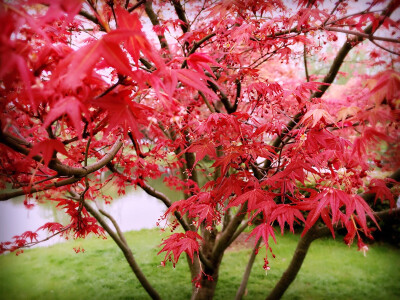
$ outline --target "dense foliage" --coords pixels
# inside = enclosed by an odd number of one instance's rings
[[[279,226],[282,233],[298,224],[304,225],[303,237],[324,225],[334,236],[337,228],[346,229],[345,243],[351,245],[356,238],[359,250],[368,250],[362,238],[371,237],[371,226],[377,226],[376,216],[366,200],[367,195],[389,202],[392,209],[396,206],[392,189],[399,177],[399,100],[400,94],[398,1],[260,1],[256,0],[226,1],[104,1],[21,0],[1,2],[0,89],[1,96],[0,173],[2,189],[1,201],[25,194],[27,208],[41,201],[53,201],[71,217],[68,224],[51,222],[15,237],[13,241],[0,243],[1,252],[14,251],[38,242],[38,231],[81,238],[91,233],[103,236],[108,232],[121,249],[139,280],[153,298],[159,297],[138,267],[130,249],[112,216],[95,208],[94,202],[112,200],[102,193],[102,188],[111,182],[122,195],[129,184],[139,187],[163,202],[168,210],[163,217],[173,232],[180,225],[183,230],[162,241],[163,265],[170,261],[175,264],[182,253],[186,253],[192,275],[195,299],[209,299],[213,295],[224,251],[247,226],[254,226],[250,235],[256,237],[255,250],[262,244],[272,253],[271,237],[275,240],[275,226]],[[170,188],[184,191],[185,198],[175,202],[150,186],[150,180],[161,177]],[[390,179],[374,175],[393,173]],[[268,259],[274,255],[268,254],[263,268],[268,269]],[[111,219],[115,230],[104,220]]]

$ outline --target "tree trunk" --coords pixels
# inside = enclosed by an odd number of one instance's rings
[[[196,277],[200,272],[200,263],[198,259],[194,259],[192,263],[190,256],[186,255],[186,257],[191,275],[192,285],[192,294],[196,291],[196,287],[195,286],[194,281]]]
[[[305,258],[309,248],[312,242],[317,238],[315,225],[307,231],[307,232],[299,241],[291,261],[287,269],[283,274],[281,278],[267,297],[266,300],[275,300],[280,299],[293,281],[296,277],[300,269]]]
[[[212,270],[207,270],[207,275],[212,276],[210,281],[206,275],[202,274],[200,281],[200,287],[196,289],[192,295],[191,300],[209,300],[213,299],[218,280],[219,272],[219,264]]]
[[[251,254],[247,265],[239,288],[236,294],[235,299],[236,300],[241,300],[245,292],[249,277],[256,257],[257,251],[261,243],[262,239],[260,238],[258,241]]]

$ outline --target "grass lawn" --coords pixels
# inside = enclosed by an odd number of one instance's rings
[[[83,241],[73,241],[48,247],[27,250],[18,257],[14,254],[0,256],[0,299],[145,299],[149,298],[132,273],[120,251],[111,239],[105,240],[90,238]],[[349,248],[341,242],[330,239],[322,239],[313,243],[303,266],[296,279],[283,298],[288,299],[400,299],[400,250],[384,245],[372,245],[366,257],[356,250],[356,246]],[[165,235],[154,229],[126,233],[127,240],[145,274],[164,299],[190,299],[191,288],[187,263],[183,256],[175,269],[170,264],[165,267],[159,267],[163,256],[156,255],[159,250],[157,246]],[[278,244],[272,246],[277,259],[269,258],[271,269],[267,274],[262,268],[265,248],[259,252],[248,286],[248,292],[245,299],[265,299],[268,292],[274,285],[288,264],[299,236],[288,234],[283,237],[278,236]],[[225,254],[215,299],[232,300],[241,281],[241,277],[251,250],[243,247],[234,247]],[[72,248],[82,246],[86,252],[76,254]]]

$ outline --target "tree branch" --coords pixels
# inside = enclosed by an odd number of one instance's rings
[[[146,0],[145,3],[145,10],[153,26],[160,25],[160,23],[158,17],[155,13],[152,6],[152,0]],[[161,48],[167,50],[169,53],[169,47],[165,37],[164,34],[158,34],[157,36],[159,40],[161,47]]]
[[[334,27],[328,26],[329,27],[324,27],[325,30],[330,31],[339,32],[348,34],[363,38],[363,39],[376,40],[389,42],[396,43],[400,43],[400,39],[376,36],[369,34],[356,31],[350,30]]]
[[[188,56],[192,54],[204,43],[208,40],[217,35],[215,34],[217,33],[211,33],[203,38],[197,42],[195,42],[194,41],[193,46],[190,50],[187,55]],[[187,66],[187,62],[186,60],[182,63],[181,68],[185,68]]]
[[[156,190],[145,182],[143,181],[144,182],[138,185],[148,194],[162,201],[168,209],[172,204],[172,201],[164,194]],[[175,211],[174,215],[185,231],[190,231],[191,229],[182,216],[179,212]],[[107,166],[110,170],[111,171],[124,177],[124,179],[128,182],[132,182],[135,181],[131,178],[126,176],[118,170],[117,170],[113,164],[109,163]],[[199,251],[199,257],[203,264],[207,266],[212,266],[211,262]]]
[[[241,94],[241,81],[237,79],[235,83],[236,83],[236,94],[234,104],[232,107],[233,112],[236,112]]]
[[[137,263],[129,246],[123,242],[117,234],[109,227],[107,223],[97,211],[93,208],[86,202],[84,202],[84,206],[89,213],[93,216],[106,231],[111,237],[121,250],[125,257],[132,270],[143,287],[152,299],[157,299],[157,300],[161,299],[160,295],[156,291],[149,282],[146,277]]]
[[[227,96],[215,83],[210,80],[206,80],[208,84],[215,93],[219,92],[220,97],[219,97],[226,110],[228,114],[230,114],[234,112],[233,108]]]
[[[103,31],[105,29],[103,28],[102,27],[102,26],[96,17],[85,11],[81,10],[78,14],[84,17],[88,20],[98,25],[102,28]]]
[[[0,201],[5,201],[18,196],[25,195],[29,195],[34,193],[43,191],[48,190],[53,188],[57,188],[63,186],[69,185],[79,181],[81,178],[74,177],[70,177],[70,178],[63,180],[54,182],[50,184],[46,185],[42,187],[32,187],[29,189],[20,189],[0,194]]]
[[[184,33],[188,32],[190,28],[189,29],[189,24],[186,17],[185,11],[182,6],[179,0],[171,0],[172,3],[174,7],[178,17],[184,24],[181,24],[180,26],[183,32]]]
[[[392,54],[400,56],[400,53],[393,51],[379,44],[373,40],[370,40],[374,45]]]
[[[119,138],[114,144],[108,153],[101,159],[97,162],[89,166],[80,168],[67,166],[68,165],[63,164],[57,160],[51,160],[48,166],[51,169],[59,173],[59,175],[68,176],[68,177],[73,176],[81,178],[100,169],[105,166],[112,160],[122,146],[123,144]],[[9,147],[15,151],[25,155],[29,155],[30,149],[24,146],[28,143],[23,141],[22,142],[17,138],[8,133],[4,132],[0,134],[0,143],[1,143]],[[32,158],[38,162],[42,161],[42,157],[37,155]]]
[[[306,46],[304,43],[303,47],[304,45],[303,52],[303,57],[305,72],[307,82],[311,81],[310,80],[309,72],[308,70],[307,57]]]
[[[118,236],[123,243],[128,247],[128,244],[126,240],[124,235],[115,219],[109,214],[105,211],[101,209],[99,209],[99,212],[106,217],[111,221],[118,235]]]
[[[127,11],[130,13],[141,5],[146,2],[146,0],[142,0],[140,1],[133,6],[128,9]]]
[[[245,292],[249,277],[250,277],[251,271],[255,261],[255,258],[258,252],[258,249],[260,246],[262,239],[260,238],[253,249],[248,262],[246,266],[245,271],[243,275],[242,280],[235,297],[235,300],[241,300]]]
[[[212,252],[213,259],[216,260],[224,251],[229,245],[229,243],[231,240],[232,236],[233,236],[240,225],[246,214],[247,209],[247,205],[243,205],[242,207],[232,219],[229,223],[225,230],[221,235],[218,240],[217,240]]]

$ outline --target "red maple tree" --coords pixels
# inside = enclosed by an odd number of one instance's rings
[[[24,194],[29,201],[55,201],[70,217],[69,224],[49,223],[0,244],[0,252],[13,251],[38,243],[38,231],[46,231],[53,235],[84,237],[90,233],[102,236],[107,232],[120,248],[138,279],[152,298],[160,298],[139,267],[126,240],[112,216],[95,208],[94,202],[108,200],[101,189],[111,181],[122,193],[128,185],[134,185],[163,202],[167,209],[164,216],[173,232],[178,226],[183,229],[162,241],[160,253],[166,252],[162,265],[170,261],[175,264],[183,253],[187,255],[193,283],[193,299],[212,299],[224,251],[248,226],[257,243],[246,270],[250,270],[257,250],[262,244],[271,249],[269,236],[275,240],[275,227],[294,232],[294,226],[304,229],[291,264],[267,299],[279,299],[294,279],[313,240],[341,228],[346,230],[345,242],[349,245],[356,239],[360,250],[367,249],[362,239],[371,237],[371,227],[377,226],[377,219],[396,213],[393,189],[400,177],[399,134],[400,63],[398,1],[284,1],[232,0],[210,1],[149,0],[133,1],[118,0],[102,1],[22,0],[0,2],[0,57],[1,129],[0,134],[1,202]],[[161,178],[173,189],[184,190],[184,199],[174,201],[150,186],[152,179]],[[390,203],[391,211],[373,212],[373,197]],[[246,271],[236,299],[242,298],[250,271]],[[372,178],[377,172],[391,175],[386,178]],[[267,256],[264,268],[269,269]]]

